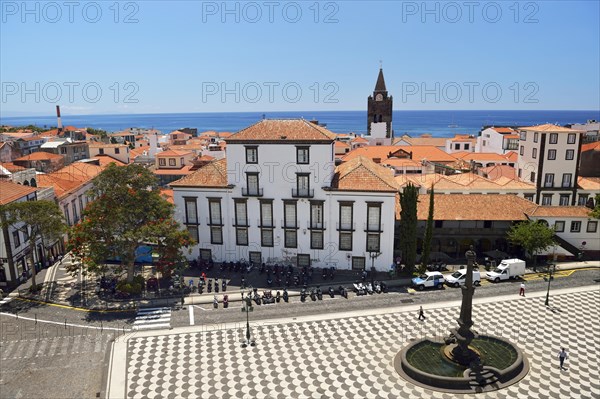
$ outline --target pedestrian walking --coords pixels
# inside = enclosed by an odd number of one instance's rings
[[[564,362],[568,357],[568,355],[564,347],[563,347],[559,353],[558,352],[558,356],[560,364],[560,368],[561,370],[565,369],[563,366]]]
[[[525,285],[523,281],[520,285],[519,295],[521,296],[525,296]]]
[[[424,316],[424,312],[422,306],[420,306],[418,319],[420,320],[424,320],[427,318]]]

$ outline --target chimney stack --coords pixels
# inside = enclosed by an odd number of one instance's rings
[[[58,105],[56,105],[57,121],[58,133],[61,133],[63,129],[60,112],[60,106]]]

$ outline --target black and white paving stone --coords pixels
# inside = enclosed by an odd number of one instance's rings
[[[455,395],[427,390],[405,381],[394,371],[393,358],[410,340],[426,336],[445,337],[459,315],[459,305],[454,302],[432,304],[424,308],[427,319],[422,322],[417,320],[417,306],[300,318],[253,322],[250,327],[257,346],[244,348],[240,344],[245,338],[245,315],[240,312],[240,325],[210,326],[192,326],[170,331],[141,331],[133,333],[113,345],[106,393],[109,398],[422,398],[451,398]],[[505,389],[485,394],[485,398],[600,398],[600,291],[589,287],[554,292],[550,300],[554,310],[544,307],[544,293],[533,293],[524,298],[515,296],[482,299],[475,302],[473,316],[477,332],[508,338],[522,349],[530,363],[530,372],[523,380]],[[560,370],[557,355],[563,345],[569,354],[565,370]]]

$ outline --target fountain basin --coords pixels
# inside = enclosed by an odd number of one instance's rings
[[[478,371],[453,361],[448,355],[452,348],[452,344],[425,339],[418,340],[406,346],[402,351],[398,353],[394,361],[395,370],[404,378],[417,385],[445,392],[464,393],[471,393],[497,390],[515,383],[524,377],[529,369],[527,360],[520,350],[513,344],[502,338],[490,336],[480,336],[472,340],[470,348],[480,356],[482,369]]]

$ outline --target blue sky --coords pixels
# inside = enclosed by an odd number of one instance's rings
[[[455,109],[600,109],[599,1],[480,2],[364,1],[235,2],[207,1],[75,2],[71,9],[62,2],[23,2],[1,0],[0,56],[1,116],[52,115],[56,103],[69,114],[314,110],[365,110],[367,97],[373,90],[381,59],[388,89],[394,97],[394,109],[420,110]]]

